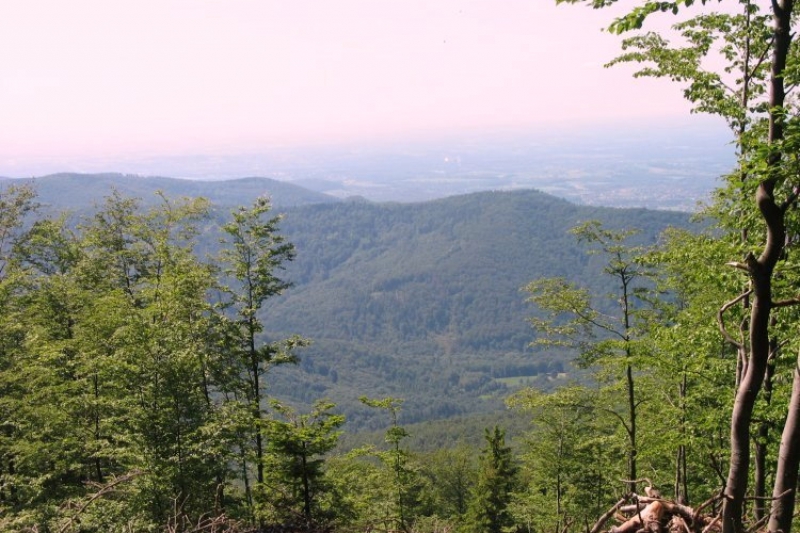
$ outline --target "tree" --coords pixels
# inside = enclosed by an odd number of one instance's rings
[[[293,245],[277,233],[280,216],[268,218],[271,208],[269,200],[260,196],[251,208],[242,207],[232,213],[232,220],[222,228],[226,236],[221,242],[229,247],[223,250],[221,256],[224,266],[224,273],[234,282],[227,290],[230,301],[230,306],[235,314],[233,338],[229,342],[245,381],[242,394],[249,407],[253,422],[250,429],[253,433],[257,484],[264,484],[264,439],[262,426],[264,397],[262,376],[270,367],[281,364],[298,362],[293,350],[307,343],[302,338],[294,337],[278,342],[262,342],[261,335],[264,329],[259,313],[268,299],[282,293],[290,284],[280,279],[276,274],[284,262],[292,260],[295,254]],[[246,465],[243,474],[246,490],[250,492]]]
[[[533,389],[524,389],[508,399],[509,406],[531,416],[532,429],[526,436],[522,457],[521,477],[526,487],[514,494],[512,511],[518,523],[536,531],[567,531],[572,524],[581,524],[597,518],[610,504],[611,497],[623,471],[613,468],[616,457],[614,430],[603,417],[598,417],[592,390],[578,387],[563,387],[554,393],[546,394]]]
[[[324,506],[324,497],[333,489],[326,479],[324,467],[324,456],[336,446],[340,433],[339,429],[345,421],[344,416],[331,413],[335,405],[325,401],[317,401],[311,413],[298,415],[292,409],[277,402],[272,402],[272,406],[285,420],[268,420],[266,430],[270,469],[265,483],[268,487],[268,505],[273,511],[273,519],[286,523],[309,527],[327,524],[335,515],[335,510]]]
[[[114,193],[92,216],[76,223],[67,216],[31,221],[24,219],[34,201],[28,191],[12,192],[10,197],[0,196],[0,221],[10,225],[0,232],[0,404],[0,529],[106,531],[124,525],[137,531],[231,524],[227,516],[254,516],[248,485],[248,470],[233,471],[241,450],[252,465],[253,437],[265,433],[260,378],[269,365],[294,359],[290,349],[303,341],[262,342],[260,318],[254,316],[267,298],[287,286],[271,274],[292,247],[269,239],[275,223],[258,220],[269,207],[265,203],[233,220],[229,233],[238,239],[228,251],[228,282],[238,274],[248,290],[219,302],[221,266],[199,260],[195,241],[209,206],[203,199],[172,201],[160,194],[161,203],[145,211],[136,200]],[[274,448],[305,465],[299,472],[304,512],[312,513],[325,506],[318,502],[325,489],[318,456],[335,444],[342,418],[330,414],[328,403],[311,415],[298,418],[294,433],[273,420]],[[308,450],[308,454],[297,453],[296,444]]]
[[[387,512],[382,516],[377,517],[375,521],[384,522],[384,529],[410,531],[413,518],[418,505],[421,482],[419,474],[412,466],[408,450],[403,447],[402,443],[409,435],[404,427],[400,425],[398,417],[403,401],[395,398],[372,399],[362,396],[359,400],[366,406],[389,412],[391,423],[385,434],[385,441],[389,446],[388,450],[382,450],[369,446],[353,451],[355,455],[376,457],[380,462],[384,470],[389,476],[388,483],[381,483],[388,492],[386,501],[381,503],[387,507]]]
[[[658,320],[647,321],[645,335],[650,350],[649,371],[652,376],[651,401],[644,405],[648,426],[656,427],[660,437],[653,442],[648,453],[652,457],[673,457],[673,496],[678,503],[690,504],[690,495],[703,498],[724,482],[730,415],[730,391],[735,379],[736,353],[721,341],[714,314],[730,292],[738,288],[739,277],[725,266],[725,261],[740,245],[738,236],[733,234],[722,236],[717,228],[701,228],[693,232],[675,229],[667,230],[661,237],[658,247],[650,251],[643,259],[657,275],[652,305],[658,309]],[[743,316],[740,310],[727,318],[741,323]],[[668,480],[661,477],[659,486],[665,493]]]
[[[721,192],[717,212],[729,214],[728,220],[737,227],[748,250],[743,260],[728,262],[747,275],[747,287],[721,307],[723,313],[742,303],[749,312],[741,341],[723,327],[723,336],[738,348],[741,366],[730,423],[730,455],[728,473],[724,486],[723,533],[739,533],[744,531],[743,515],[751,464],[751,428],[757,401],[769,380],[770,364],[782,342],[770,337],[776,326],[778,308],[798,303],[796,297],[782,298],[777,293],[781,288],[779,270],[789,266],[786,253],[794,241],[795,207],[798,194],[796,150],[797,142],[797,108],[786,92],[796,82],[797,62],[792,40],[795,4],[793,0],[775,0],[769,4],[769,16],[760,16],[758,2],[744,0],[738,3],[744,14],[737,17],[724,14],[700,15],[675,27],[690,42],[688,47],[669,46],[666,40],[652,33],[626,40],[623,45],[636,50],[622,56],[620,61],[635,61],[647,64],[639,75],[664,76],[689,85],[684,95],[697,105],[697,110],[721,115],[733,127],[739,150],[739,169],[728,178],[727,188]],[[790,401],[779,454],[768,530],[789,533],[794,506],[798,466],[800,462],[800,424],[793,424],[800,415],[800,405]],[[679,13],[696,3],[692,0],[661,2],[646,0],[612,23],[611,30],[619,33],[640,29],[648,17],[657,12]],[[724,66],[723,71],[711,72],[704,69],[703,57],[709,50],[720,50]],[[597,8],[615,4],[616,0],[556,0],[569,3],[585,2]]]
[[[637,425],[638,421],[637,412],[642,400],[636,388],[635,368],[642,368],[640,349],[637,344],[637,319],[642,313],[636,308],[639,301],[637,293],[644,289],[642,283],[648,274],[635,258],[642,250],[625,244],[636,231],[616,231],[603,228],[599,222],[593,221],[578,226],[571,231],[578,239],[596,247],[589,252],[602,255],[604,262],[603,271],[615,284],[615,292],[609,296],[609,300],[618,304],[612,312],[603,312],[610,306],[593,302],[589,290],[575,286],[561,278],[535,280],[524,289],[531,294],[529,300],[545,313],[545,318],[533,317],[530,322],[542,336],[536,339],[535,344],[570,347],[579,350],[578,364],[584,368],[599,368],[603,374],[597,373],[600,382],[614,386],[621,379],[624,384],[624,414],[619,414],[614,403],[604,410],[616,419],[624,430],[627,440],[627,475],[629,491],[635,492],[637,474],[638,434]]]
[[[485,429],[486,446],[482,452],[478,471],[478,475],[468,512],[467,521],[469,529],[478,533],[501,533],[513,525],[513,518],[508,508],[517,485],[517,475],[518,469],[514,462],[511,449],[505,443],[505,433],[496,426],[493,430]]]
[[[35,194],[32,188],[11,186],[0,189],[0,316],[8,318],[13,312],[15,291],[18,287],[13,255],[13,248],[24,240],[26,234],[24,225],[28,216],[36,209]],[[15,457],[10,448],[15,444],[14,429],[11,416],[14,411],[13,403],[6,400],[13,393],[13,385],[3,380],[0,383],[0,418],[3,422],[0,426],[0,490],[0,506],[13,505],[17,500],[16,490],[12,480],[16,473]],[[14,366],[14,355],[24,335],[24,327],[16,321],[7,319],[0,321],[0,376]]]
[[[471,492],[475,484],[477,474],[475,460],[475,450],[462,444],[454,448],[443,448],[419,457],[418,461],[421,465],[421,474],[428,479],[427,487],[431,492],[432,505],[438,515],[443,518],[448,519],[462,520],[466,515]]]

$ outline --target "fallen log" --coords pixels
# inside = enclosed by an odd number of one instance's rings
[[[665,511],[665,506],[662,501],[657,500],[650,503],[626,522],[619,526],[611,527],[611,533],[635,533],[641,529],[658,533],[660,530],[660,523],[664,517]]]

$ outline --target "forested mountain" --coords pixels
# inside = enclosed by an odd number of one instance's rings
[[[724,178],[704,214],[715,222],[703,231],[662,229],[689,225],[686,214],[579,208],[536,191],[473,194],[423,204],[317,203],[278,207],[278,218],[264,197],[233,210],[201,200],[158,201],[146,208],[116,193],[88,216],[44,218],[29,187],[7,189],[0,205],[0,531],[144,531],[489,533],[516,532],[790,533],[799,527],[796,505],[800,471],[800,400],[798,264],[800,107],[789,91],[798,84],[797,2],[778,0],[771,3],[742,2],[740,14],[704,11],[671,27],[674,42],[650,32],[629,37],[617,62],[640,63],[638,75],[680,79],[695,110],[716,114],[732,128],[739,165]],[[611,23],[611,32],[637,30],[654,13],[683,13],[698,2],[643,2]],[[501,397],[528,425],[518,449],[506,442],[505,417],[453,415],[495,410]],[[458,447],[415,420],[446,418],[469,429]],[[345,412],[351,429],[383,427],[368,444],[339,441]],[[582,381],[564,387],[570,357],[579,361]],[[409,427],[419,428],[418,447],[433,451],[421,455],[410,449]],[[479,457],[469,444],[488,420]],[[574,0],[598,8],[616,3]],[[336,455],[340,443],[351,452]]]
[[[114,173],[92,174],[61,173],[41,177],[9,180],[8,183],[24,184],[31,183],[37,192],[37,201],[45,207],[56,211],[85,209],[99,203],[114,190],[125,196],[138,197],[147,205],[158,200],[154,193],[159,190],[169,197],[205,197],[217,206],[231,206],[248,205],[258,196],[266,195],[270,197],[273,206],[280,208],[288,206],[338,201],[336,198],[287,183],[267,178],[255,177],[221,181],[206,181],[132,175]]]
[[[373,396],[390,395],[405,398],[404,420],[417,421],[497,408],[515,384],[535,383],[546,389],[566,378],[559,373],[572,371],[569,353],[529,349],[534,334],[526,320],[533,312],[521,288],[534,278],[558,276],[578,280],[603,294],[612,287],[603,285],[601,268],[567,231],[582,221],[597,219],[610,227],[641,228],[640,244],[654,243],[660,231],[669,226],[687,226],[689,215],[671,212],[581,207],[537,191],[479,193],[417,204],[377,204],[362,202],[310,205],[286,210],[281,232],[297,247],[297,257],[285,274],[295,285],[268,308],[263,321],[278,336],[296,332],[314,341],[311,347],[302,350],[301,372],[294,368],[280,369],[272,383],[276,395],[306,402],[326,395],[347,412],[351,427],[358,427],[366,410],[355,401],[361,393]]]
[[[404,397],[403,418],[407,423],[498,409],[511,390],[528,383],[547,390],[572,378],[571,352],[529,348],[535,336],[526,319],[534,312],[521,289],[527,282],[542,277],[562,276],[585,284],[601,294],[611,289],[602,281],[601,268],[567,232],[580,222],[596,219],[611,227],[641,228],[640,243],[653,243],[664,227],[688,225],[688,215],[683,213],[579,206],[535,190],[477,193],[421,203],[375,203],[359,200],[341,201],[288,184],[263,178],[210,182],[106,174],[100,175],[62,174],[33,179],[38,201],[49,209],[83,212],[114,190],[141,199],[145,205],[158,202],[157,189],[170,197],[203,196],[212,201],[212,226],[221,226],[232,207],[250,204],[256,196],[267,194],[283,217],[278,230],[296,247],[297,256],[281,274],[293,287],[269,303],[262,316],[269,335],[277,337],[298,333],[313,343],[299,352],[301,367],[276,368],[267,386],[277,397],[304,405],[328,396],[347,414],[350,429],[372,427],[386,423],[358,401],[359,395]],[[218,245],[215,237],[200,238],[202,253],[213,253]]]

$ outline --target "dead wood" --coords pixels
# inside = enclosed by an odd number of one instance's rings
[[[599,533],[608,520],[629,500],[631,495],[626,495],[621,499],[608,511],[597,521],[589,533]]]
[[[651,496],[640,496],[636,494],[628,494],[601,517],[589,533],[599,533],[613,515],[619,525],[607,529],[608,533],[711,533],[720,530],[719,517],[714,514],[702,514],[701,510],[710,506],[714,502],[719,500],[719,495],[703,503],[700,507],[696,508],[658,497],[652,497],[658,491],[650,491]]]
[[[657,500],[650,503],[643,509],[634,516],[620,526],[611,528],[611,533],[634,533],[642,529],[656,533],[660,531],[658,525],[663,518],[666,510],[663,501]]]

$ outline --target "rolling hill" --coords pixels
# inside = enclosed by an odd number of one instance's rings
[[[154,191],[161,191],[169,197],[205,197],[218,206],[234,206],[250,204],[258,196],[269,195],[275,207],[280,208],[291,206],[339,201],[335,197],[312,191],[299,186],[267,178],[254,177],[220,181],[205,181],[143,176],[114,173],[92,174],[62,173],[33,178],[7,180],[6,183],[31,183],[36,190],[39,202],[46,208],[56,211],[82,211],[99,203],[115,189],[126,196],[141,198],[145,205],[157,201]]]
[[[169,196],[207,196],[215,206],[214,225],[231,207],[250,203],[258,195],[269,194],[277,211],[284,214],[280,232],[297,247],[297,256],[283,274],[294,286],[267,306],[264,317],[268,336],[276,338],[296,333],[313,340],[312,346],[302,351],[300,368],[275,368],[269,380],[270,393],[293,404],[308,404],[322,397],[333,399],[346,414],[352,429],[370,429],[384,424],[358,402],[359,395],[404,397],[403,421],[414,422],[496,411],[513,388],[526,384],[550,389],[569,378],[571,353],[532,350],[533,333],[525,319],[533,312],[520,288],[538,277],[561,276],[587,284],[597,291],[607,291],[597,259],[584,253],[567,231],[580,222],[596,218],[611,227],[641,228],[641,243],[651,243],[666,226],[688,226],[689,214],[672,212],[579,206],[538,191],[483,192],[418,203],[374,203],[361,200],[342,201],[295,186],[263,178],[208,182],[112,175],[62,175],[34,179],[40,201],[50,209],[83,212],[115,188],[124,194],[143,198],[145,204],[157,199],[153,191],[162,190]],[[200,243],[205,250],[213,250],[217,241]]]
[[[271,331],[282,334],[297,332],[315,341],[304,353],[300,371],[281,368],[273,384],[275,394],[303,401],[326,395],[345,408],[353,424],[360,425],[365,414],[355,400],[359,395],[404,397],[406,420],[417,421],[495,409],[512,388],[525,383],[550,388],[562,380],[572,354],[531,350],[533,333],[525,319],[533,312],[520,289],[528,282],[539,277],[561,276],[582,282],[603,293],[608,292],[597,258],[584,253],[567,231],[580,222],[597,218],[612,227],[635,227],[641,229],[640,242],[652,243],[666,226],[688,226],[688,214],[637,209],[615,209],[578,206],[535,190],[479,193],[414,204],[348,202],[302,206],[285,210],[283,233],[297,246],[298,256],[286,274],[296,285],[270,306],[264,320]]]

